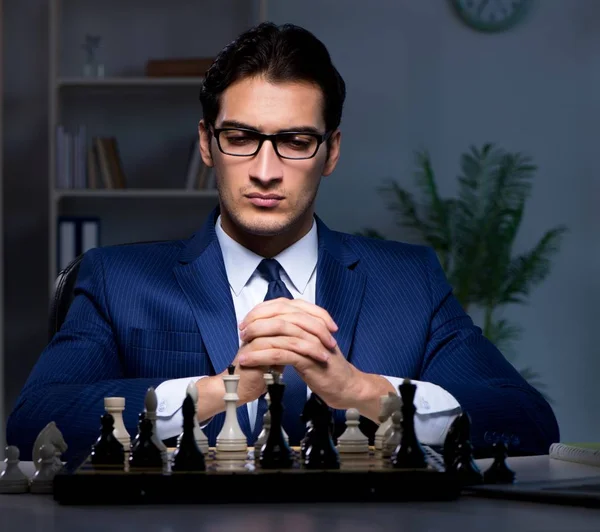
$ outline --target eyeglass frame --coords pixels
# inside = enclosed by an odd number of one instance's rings
[[[323,134],[308,131],[288,131],[272,134],[265,134],[255,130],[245,128],[235,127],[217,128],[210,126],[219,149],[225,155],[236,157],[252,157],[259,153],[265,141],[270,141],[277,156],[287,160],[308,160],[314,158],[318,152],[321,145],[331,137],[332,132],[328,131]],[[282,135],[295,135],[305,135],[313,137],[317,139],[317,145],[313,154],[308,157],[287,157],[280,154],[277,147],[276,138]],[[258,137],[259,143],[254,153],[245,155],[228,153],[222,149],[219,136],[224,131],[241,131],[253,134]]]

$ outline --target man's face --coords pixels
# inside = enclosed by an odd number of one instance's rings
[[[337,130],[330,140],[329,157],[326,142],[320,145],[314,158],[299,160],[284,159],[278,156],[271,142],[265,141],[257,154],[252,156],[237,156],[225,154],[220,151],[214,136],[207,134],[206,125],[202,120],[200,127],[202,157],[205,164],[214,167],[220,200],[223,227],[233,237],[243,241],[248,238],[289,234],[291,240],[288,245],[308,231],[312,225],[313,207],[321,177],[332,172],[339,156],[340,134]],[[312,129],[321,134],[325,133],[322,93],[318,87],[305,83],[270,83],[261,77],[245,78],[228,87],[222,94],[219,113],[215,125],[215,129],[240,125],[267,134]],[[234,137],[231,142],[239,145],[245,142]],[[222,147],[225,138],[222,133]]]

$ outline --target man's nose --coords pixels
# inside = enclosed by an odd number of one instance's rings
[[[277,154],[271,141],[265,141],[262,145],[259,151],[254,157],[251,165],[249,171],[251,178],[259,180],[266,183],[270,181],[282,179],[283,175],[283,167],[281,159]]]

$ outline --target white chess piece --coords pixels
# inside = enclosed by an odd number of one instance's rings
[[[267,386],[274,383],[274,379],[272,373],[265,373],[263,375],[265,382]],[[286,443],[289,443],[289,438],[285,430],[282,425],[281,429]],[[266,399],[268,410],[271,403],[268,391],[265,395],[265,401]],[[282,378],[280,375],[280,382],[282,382]],[[261,435],[263,432],[261,430]],[[268,435],[268,431],[267,433],[266,435]]]
[[[390,392],[386,395],[381,397],[381,406],[380,413],[378,417],[380,424],[375,434],[374,442],[376,450],[381,451],[384,443],[391,433],[393,426],[391,416],[393,412],[401,410],[402,402],[401,397],[393,392]]]
[[[124,424],[123,416],[123,412],[125,408],[125,397],[104,397],[104,403],[105,411],[113,416],[114,420],[114,427],[113,434],[118,441],[123,445],[125,452],[129,451],[131,443],[131,438]]]
[[[362,433],[359,427],[359,423],[360,415],[357,409],[353,408],[349,408],[346,412],[346,429],[342,435],[338,438],[338,443],[337,448],[339,453],[369,453],[368,437]]]
[[[45,494],[52,493],[53,489],[53,482],[56,471],[53,466],[54,464],[55,449],[52,443],[43,444],[39,450],[38,466],[36,471],[31,480],[30,487],[31,493],[40,494]]]
[[[39,469],[41,462],[39,461],[40,455],[40,449],[42,445],[52,444],[54,451],[53,467],[57,471],[62,467],[61,454],[67,451],[68,447],[61,432],[54,421],[50,421],[39,433],[34,443],[32,451],[32,458],[36,470]]]
[[[384,442],[382,450],[382,456],[385,458],[390,458],[401,441],[402,433],[402,415],[400,411],[396,411],[391,414],[392,425],[392,429],[388,437]]]
[[[260,450],[267,440],[270,428],[271,422],[271,418],[270,413],[267,409],[263,416],[263,427],[254,445],[255,451]]]
[[[248,448],[248,444],[247,439],[240,426],[237,417],[237,402],[239,399],[237,392],[240,376],[235,374],[227,374],[223,376],[226,392],[224,396],[224,400],[226,404],[225,413],[225,419],[222,429],[217,437],[216,443],[217,459],[221,453],[221,458],[235,457],[233,453],[242,453],[246,455]],[[235,459],[239,456],[236,454]]]
[[[9,446],[5,448],[6,457],[4,461],[6,465],[4,470],[0,475],[0,493],[4,494],[13,493],[25,493],[29,491],[29,479],[25,473],[19,468],[19,462],[20,450],[15,446]]]
[[[196,414],[194,417],[194,434],[196,442],[198,446],[205,455],[209,452],[209,447],[208,438],[202,430],[200,426]],[[195,408],[197,413],[198,391],[194,381],[190,381],[187,388],[186,392],[192,399],[194,403]],[[181,438],[182,433],[178,438]]]
[[[149,387],[145,396],[145,411],[146,419],[152,420],[152,440],[156,447],[163,453],[163,457],[166,458],[167,448],[162,441],[157,435],[156,430],[156,421],[158,401],[154,387]]]

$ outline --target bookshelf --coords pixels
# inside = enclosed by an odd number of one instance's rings
[[[3,112],[3,89],[4,85],[3,74],[3,45],[4,33],[3,29],[4,25],[3,16],[3,1],[0,0],[0,255],[2,259],[0,262],[0,449],[2,449],[0,456],[4,456],[6,419],[5,416],[5,394],[4,357],[4,263],[3,227],[4,225],[3,194]]]
[[[63,217],[90,217],[100,219],[99,246],[143,240],[159,240],[171,238],[185,238],[201,226],[205,217],[217,203],[217,193],[213,186],[186,188],[188,167],[202,112],[198,97],[202,76],[152,77],[146,75],[145,65],[150,59],[212,57],[241,32],[267,18],[267,0],[175,0],[168,2],[160,0],[50,0],[49,20],[48,221],[48,291],[52,291],[58,268],[60,233],[57,222]],[[92,189],[87,151],[97,137],[116,139],[125,187],[109,188],[99,177]],[[74,137],[81,126],[85,127],[76,150],[87,152],[73,163],[79,175],[85,174],[86,183],[64,184],[64,137],[57,134],[59,126]],[[87,35],[101,36],[97,57],[103,68],[100,75],[91,75],[85,68],[85,54],[82,47]]]

